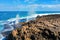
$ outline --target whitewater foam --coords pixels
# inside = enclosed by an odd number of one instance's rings
[[[25,17],[19,17],[19,19],[26,19],[24,18],[28,19],[30,18],[37,17],[38,15],[42,16],[45,15],[49,15],[60,14],[60,13],[46,13],[44,14],[35,14],[29,15]],[[10,19],[2,21],[0,19],[0,24],[2,25],[7,23],[8,22],[16,21],[18,19],[16,18],[10,18]]]
[[[0,40],[4,39],[5,37],[4,38],[2,34],[0,34]]]
[[[0,25],[9,24],[9,25],[11,28],[9,29],[4,29],[3,32],[8,31],[10,31],[14,29],[14,27],[10,25],[9,22],[16,21],[18,19],[16,18],[12,18],[10,19],[2,21],[4,20],[1,21],[0,19]],[[25,17],[19,17],[19,19],[27,19],[26,23],[28,21],[29,21],[30,18],[33,18],[38,16],[39,15],[41,16],[46,15],[51,15],[56,14],[60,14],[60,13],[48,13],[50,14],[46,13],[45,14],[35,14],[29,15]],[[0,40],[2,40],[4,37],[3,38],[2,34],[0,34]],[[4,27],[4,26],[3,25],[3,27]]]
[[[43,15],[49,15],[47,14],[34,14],[29,16],[23,17],[20,18],[19,16],[18,20],[16,16],[16,18],[12,18],[4,21],[0,21],[0,25],[8,24],[9,25],[10,29],[4,29],[3,32],[8,31],[10,31],[14,29],[14,27],[10,25],[14,25],[12,24],[14,23],[9,24],[11,22],[16,21],[15,25],[16,24],[19,23],[17,21],[21,19],[27,19],[26,23],[28,21],[29,21],[30,18],[33,18],[37,16],[38,15],[42,16]],[[34,16],[33,17],[33,15],[34,15]],[[3,27],[4,27],[4,26],[3,25]]]

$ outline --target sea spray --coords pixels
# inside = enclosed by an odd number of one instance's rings
[[[30,14],[30,12],[28,13],[28,16],[20,18],[18,14],[16,15],[16,18],[11,18],[11,19],[9,19],[7,21],[2,21],[2,22],[0,22],[0,24],[4,25],[5,24],[9,25],[8,27],[12,27],[10,29],[4,29],[3,33],[5,31],[10,31],[13,30],[14,28],[13,26],[10,26],[15,24],[17,24],[19,19],[20,20],[20,19],[24,19],[24,18],[27,19],[27,21],[31,20],[31,19],[35,18],[38,15],[42,16],[42,15],[51,15],[51,13],[48,14],[46,13],[45,14],[37,14],[35,12],[32,12],[33,14]],[[13,23],[13,21],[15,21],[15,23]],[[55,13],[52,13],[52,14],[55,14]],[[12,22],[11,24],[10,22]],[[58,13],[59,14],[59,13]],[[10,23],[10,24],[9,24]],[[4,27],[4,26],[3,26]]]
[[[18,13],[16,16],[16,23],[14,24],[18,24],[20,19],[20,17]]]
[[[27,21],[26,22],[30,21],[28,20],[35,17],[36,15],[36,13],[33,9],[28,12]]]
[[[12,18],[5,21],[2,21],[1,24],[4,25],[6,23],[10,26],[8,27],[12,27],[9,29],[3,29],[3,32],[8,31],[10,31],[14,29],[14,27],[10,25],[14,25],[12,24],[8,24],[11,22],[16,21],[16,18]],[[32,19],[36,17],[38,15],[42,16],[43,15],[49,15],[54,14],[56,13],[52,13],[46,14],[48,13],[42,14],[34,14],[35,12],[34,13],[28,16],[20,18],[19,16],[19,19],[24,19],[24,18],[28,20],[26,21],[29,21],[32,17]],[[1,36],[0,39],[1,37],[1,39],[5,37]],[[58,12],[58,14],[59,14],[59,13]],[[18,16],[17,15],[17,17],[18,17]],[[27,19],[27,18],[28,18],[29,19]],[[8,22],[9,23],[7,23],[7,22]],[[3,27],[4,27],[5,26],[3,26]],[[1,33],[1,35],[2,35],[2,34]]]
[[[3,40],[4,38],[4,37],[1,33],[0,35],[0,40]]]

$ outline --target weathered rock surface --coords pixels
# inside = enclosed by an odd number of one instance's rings
[[[47,15],[45,16],[38,16],[37,15],[36,20],[32,20],[28,22],[24,23],[22,23],[22,27],[20,28],[18,28],[14,30],[8,35],[7,39],[10,40],[60,40],[60,15]]]

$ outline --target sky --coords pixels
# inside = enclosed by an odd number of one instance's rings
[[[60,0],[0,0],[0,11],[60,11]]]

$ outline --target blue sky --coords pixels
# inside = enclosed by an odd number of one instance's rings
[[[0,11],[32,11],[30,10],[35,11],[60,11],[60,0],[0,0]]]

